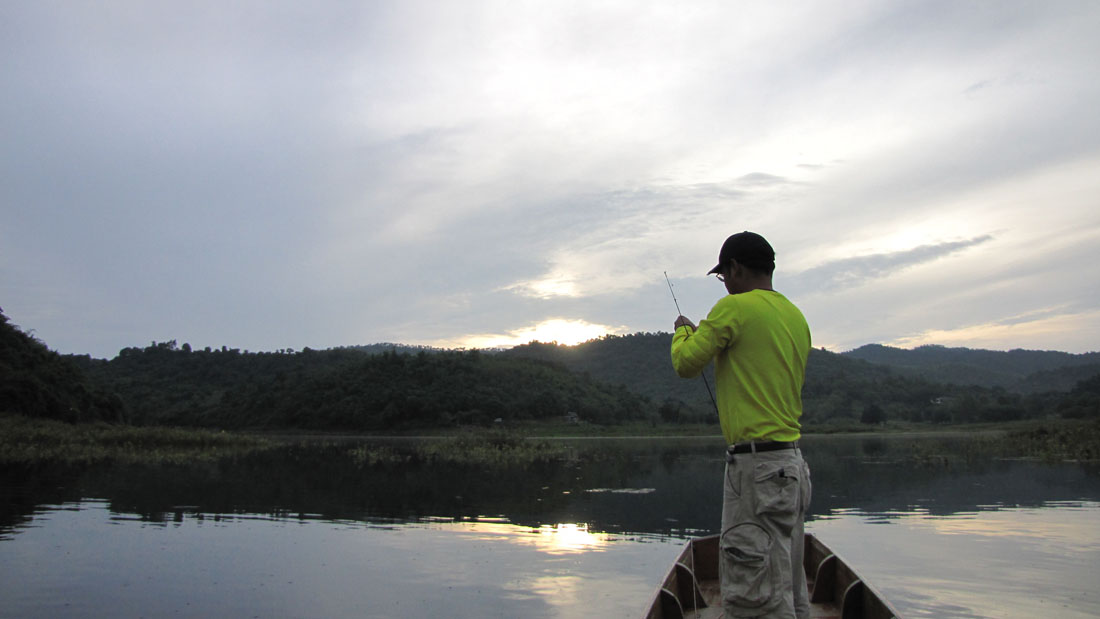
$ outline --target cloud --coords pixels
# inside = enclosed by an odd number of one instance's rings
[[[1096,352],[1081,348],[1081,342],[1096,342],[1100,334],[1100,310],[1090,310],[1074,312],[1061,311],[1057,308],[1050,308],[990,322],[967,325],[951,329],[930,329],[884,342],[897,347],[910,348],[931,344],[993,349],[1021,348],[1030,349],[1051,349],[1081,352]]]
[[[975,83],[966,88],[962,93],[967,95],[976,93],[979,91],[990,88],[992,85],[992,80],[982,80]]]
[[[1078,242],[1074,254],[1026,282],[1033,295],[1020,295],[1020,271],[1062,254],[1066,230],[1097,230],[1100,81],[1093,79],[1100,42],[1093,31],[1100,6],[1087,0],[1044,4],[1015,0],[985,7],[950,2],[738,5],[705,0],[684,8],[615,0],[590,6],[476,0],[472,2],[291,3],[246,1],[242,3],[68,5],[0,2],[0,110],[0,286],[8,314],[62,350],[104,355],[157,338],[258,349],[395,341],[426,343],[475,333],[511,333],[556,317],[641,330],[668,329],[666,270],[686,311],[697,316],[721,290],[703,277],[727,234],[748,228],[765,234],[778,251],[783,292],[806,293],[816,332],[847,343],[981,323],[1055,300],[1079,300],[1080,282],[1095,281],[1096,243]],[[991,242],[999,254],[992,260],[951,261],[959,288],[989,287],[996,300],[945,289],[945,273],[921,266]],[[841,284],[864,305],[814,293]]]
[[[749,228],[766,217],[763,205],[789,189],[793,182],[780,176],[759,172],[724,181],[680,184],[656,182],[639,187],[578,196],[566,200],[565,211],[556,215],[562,227],[540,226],[539,233],[556,243],[543,249],[547,267],[534,277],[525,277],[501,287],[522,295],[545,299],[558,296],[589,297],[617,295],[649,285],[655,275],[669,269],[673,273],[696,270],[699,262],[712,262],[722,241],[730,232],[727,227]]]
[[[738,182],[749,186],[770,186],[784,184],[790,182],[785,177],[759,172],[754,172],[742,176],[737,179]]]
[[[513,291],[521,295],[541,299],[547,299],[560,296],[569,297],[579,297],[576,282],[565,276],[557,274],[550,274],[540,279],[517,282],[501,288],[500,290]]]
[[[984,235],[967,240],[925,245],[902,251],[874,254],[831,261],[786,278],[785,283],[790,289],[803,294],[843,288],[848,289],[862,285],[870,281],[883,278],[903,270],[938,259],[993,240],[993,235]]]

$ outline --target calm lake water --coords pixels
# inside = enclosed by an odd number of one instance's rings
[[[686,538],[715,532],[719,520],[723,445],[719,439],[672,439],[571,440],[565,460],[522,467],[366,463],[353,457],[354,441],[301,444],[216,462],[190,465],[47,465],[0,468],[0,617],[211,617],[637,617]],[[852,564],[907,617],[1100,617],[1100,467],[1095,463],[1046,463],[975,456],[971,437],[808,437],[803,442],[815,484],[809,528]],[[385,441],[398,451],[413,447],[409,441]]]

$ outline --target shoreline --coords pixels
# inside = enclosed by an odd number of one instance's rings
[[[99,422],[78,424],[8,414],[0,416],[0,463],[52,460],[87,462],[110,460],[165,461],[212,459],[298,443],[427,442],[450,442],[479,450],[510,450],[524,443],[582,441],[703,441],[723,443],[718,425],[675,426],[651,425],[596,426],[551,424],[526,424],[521,426],[448,428],[436,432],[376,433],[245,430],[228,431],[208,428],[142,427]],[[808,428],[802,438],[810,441],[858,437],[878,440],[966,437],[981,438],[985,449],[996,452],[1016,443],[1026,443],[1029,456],[1060,459],[1100,460],[1100,420],[1045,419],[983,424],[954,424],[931,427],[913,424],[868,428]]]

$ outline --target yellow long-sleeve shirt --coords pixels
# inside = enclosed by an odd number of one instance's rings
[[[694,332],[687,326],[676,329],[671,346],[672,363],[677,373],[686,378],[697,376],[714,359],[720,422],[725,439],[730,444],[751,440],[795,441],[800,437],[801,393],[811,341],[809,328],[800,310],[780,293],[766,290],[755,290],[727,296],[719,300]]]

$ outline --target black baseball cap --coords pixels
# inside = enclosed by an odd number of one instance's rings
[[[730,236],[724,242],[720,251],[718,264],[707,273],[709,275],[720,271],[730,260],[734,260],[750,268],[770,273],[774,268],[774,251],[770,244],[761,235],[748,231],[744,231]]]

